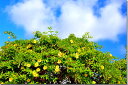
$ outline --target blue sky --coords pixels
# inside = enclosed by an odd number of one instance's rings
[[[6,35],[3,34],[4,31],[10,31],[14,32],[17,36],[18,38],[16,39],[28,39],[32,37],[32,32],[37,30],[42,31],[46,31],[48,26],[52,26],[55,30],[59,31],[59,37],[64,38],[66,38],[70,33],[74,33],[76,36],[80,37],[86,32],[90,32],[90,34],[94,37],[92,40],[98,43],[104,47],[102,50],[104,52],[109,52],[118,57],[119,58],[124,58],[125,54],[126,38],[126,0],[58,0],[8,0],[0,0],[0,46],[4,46],[4,42],[8,40]]]

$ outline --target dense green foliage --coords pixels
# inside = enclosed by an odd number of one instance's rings
[[[51,28],[48,29],[51,31],[45,32],[41,32],[37,31],[34,33],[35,37],[29,40],[17,40],[8,42],[7,41],[5,45],[0,48],[0,83],[3,84],[54,84],[52,83],[58,84],[62,83],[67,78],[70,82],[67,83],[82,84],[126,84],[126,60],[124,59],[113,61],[115,60],[112,60],[117,58],[111,55],[113,54],[108,53],[104,53],[96,49],[102,48],[98,44],[88,40],[90,37],[88,33],[85,33],[81,38],[75,37],[75,35],[74,34],[70,34],[68,38],[64,39],[60,39],[54,31],[53,32]]]

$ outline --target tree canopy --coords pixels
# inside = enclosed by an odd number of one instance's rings
[[[117,58],[110,53],[108,52],[106,53],[102,53],[104,52],[97,50],[103,48],[95,42],[89,41],[89,38],[93,38],[88,34],[90,33],[86,33],[80,38],[81,37],[77,37],[73,34],[71,34],[67,37],[69,38],[61,39],[57,36],[58,31],[52,31],[52,27],[48,27],[49,31],[45,32],[42,32],[38,31],[34,32],[34,38],[30,39],[23,40],[23,39],[5,42],[5,45],[0,48],[0,83],[3,84],[62,84],[66,83],[71,84],[126,84],[126,59],[114,60],[112,60]],[[11,38],[16,38],[16,37],[12,32],[8,32],[13,37]]]

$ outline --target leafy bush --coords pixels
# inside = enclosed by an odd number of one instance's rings
[[[98,44],[87,39],[91,38],[88,33],[86,33],[80,38],[76,37],[74,34],[70,34],[68,38],[64,39],[60,39],[57,35],[57,32],[51,30],[53,29],[49,27],[50,31],[46,32],[41,32],[37,31],[34,33],[35,37],[29,40],[20,40],[10,41],[6,42],[6,44],[0,48],[0,83],[3,84],[64,84],[67,79],[66,83],[77,84],[126,84],[126,59],[124,59],[113,61],[115,60],[112,60],[117,58],[111,55],[113,54],[108,53],[104,53],[98,50],[98,49],[102,48]],[[12,34],[14,38],[16,37]]]

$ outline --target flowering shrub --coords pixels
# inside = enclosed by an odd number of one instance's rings
[[[57,36],[56,31],[52,31],[52,30],[53,29],[49,28],[50,31],[41,33],[42,32],[37,31],[34,33],[35,37],[29,40],[17,40],[8,42],[7,41],[5,45],[0,48],[0,83],[3,84],[63,84],[65,80],[69,81],[66,83],[77,84],[126,84],[126,59],[124,59],[113,61],[115,60],[112,60],[117,58],[111,55],[113,54],[108,53],[104,53],[96,49],[102,48],[96,43],[88,40],[88,38],[91,38],[88,33],[85,33],[81,38],[75,37],[75,35],[74,34],[70,34],[68,38],[64,39],[61,39]]]

